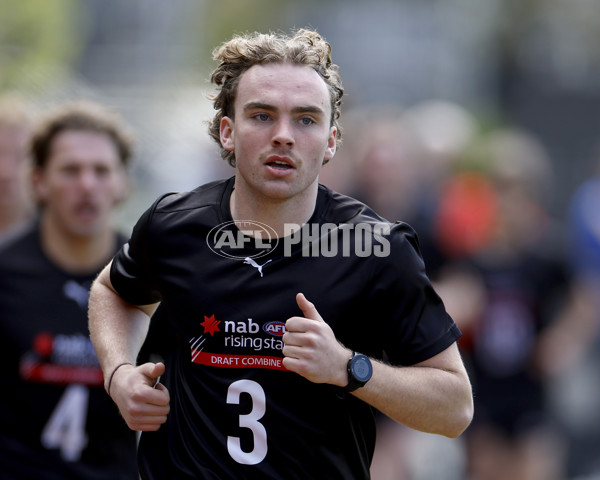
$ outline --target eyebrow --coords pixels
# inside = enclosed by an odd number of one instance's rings
[[[325,111],[321,108],[313,105],[306,105],[302,106],[297,106],[292,109],[292,113],[296,114],[299,113],[312,113],[320,115],[325,115]],[[277,111],[278,108],[270,104],[265,103],[261,102],[250,102],[244,106],[244,111],[259,109],[271,111]]]

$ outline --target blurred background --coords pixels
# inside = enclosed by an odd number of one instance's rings
[[[600,473],[599,299],[600,243],[600,0],[256,0],[0,0],[0,93],[17,92],[41,111],[59,102],[83,98],[99,101],[117,110],[131,125],[138,142],[132,173],[134,190],[120,217],[121,228],[127,234],[140,213],[162,192],[188,189],[234,173],[219,157],[205,125],[214,112],[208,99],[212,50],[235,33],[313,27],[333,45],[333,60],[340,68],[346,92],[341,122],[346,139],[335,159],[323,168],[322,183],[366,201],[389,220],[405,220],[417,229],[430,276],[464,334],[460,345],[473,377],[478,411],[471,433],[452,441],[410,432],[382,421],[382,433],[373,470],[373,480],[599,479]]]

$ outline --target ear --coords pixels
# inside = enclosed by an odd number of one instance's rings
[[[335,155],[337,146],[336,142],[337,134],[337,128],[334,126],[332,126],[327,140],[327,148],[325,152],[324,159],[324,163],[325,163],[332,159]]]
[[[234,124],[233,120],[229,117],[226,116],[221,119],[220,126],[220,139],[222,147],[226,150],[230,151],[234,151]]]
[[[30,172],[31,185],[33,194],[37,203],[40,204],[44,204],[47,198],[47,186],[45,181],[43,169],[38,167],[34,167]]]

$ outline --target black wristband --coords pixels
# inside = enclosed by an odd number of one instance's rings
[[[115,367],[111,374],[109,378],[108,384],[106,390],[108,395],[110,396],[110,389],[113,378],[117,370],[121,367],[125,365],[132,365],[132,363],[128,362],[123,362]]]

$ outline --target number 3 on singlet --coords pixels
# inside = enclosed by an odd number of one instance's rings
[[[266,398],[263,388],[255,381],[245,379],[234,382],[230,385],[227,395],[227,404],[240,404],[240,394],[244,392],[248,393],[252,400],[252,410],[247,414],[239,414],[239,424],[240,428],[247,428],[252,431],[254,443],[254,448],[249,453],[242,450],[239,437],[228,436],[227,441],[228,452],[235,461],[241,464],[252,465],[258,464],[266,457],[267,451],[267,434],[263,424],[258,421],[264,416],[266,409]]]

